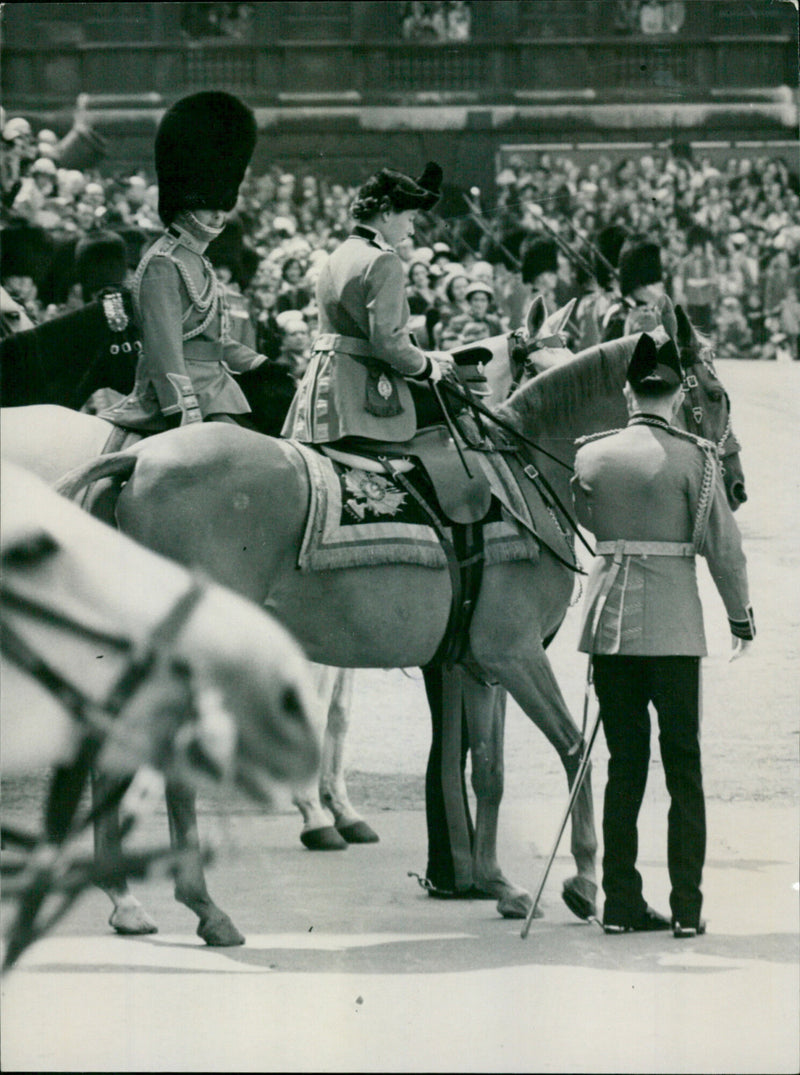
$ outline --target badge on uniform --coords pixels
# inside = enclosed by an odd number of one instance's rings
[[[370,364],[367,368],[367,373],[365,389],[365,410],[370,414],[377,417],[393,417],[401,414],[403,409],[400,402],[396,382],[392,376],[379,366]]]

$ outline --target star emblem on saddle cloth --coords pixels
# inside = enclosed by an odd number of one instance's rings
[[[345,505],[362,521],[367,510],[375,515],[396,515],[405,502],[406,494],[396,489],[389,479],[376,474],[353,468],[345,474],[345,487],[351,495]]]
[[[377,382],[377,390],[380,396],[384,399],[388,399],[392,394],[393,388],[391,380],[387,376],[386,374],[382,373]]]

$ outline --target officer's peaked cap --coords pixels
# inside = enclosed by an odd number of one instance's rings
[[[159,216],[167,226],[180,211],[204,209],[230,211],[236,204],[239,188],[255,147],[257,129],[253,112],[238,98],[220,91],[205,91],[180,99],[163,116],[155,139],[155,161],[159,192]]]
[[[659,347],[650,335],[643,333],[638,341],[627,370],[627,381],[635,389],[654,390],[676,388],[682,384],[682,370],[678,351],[674,342],[669,338]]]

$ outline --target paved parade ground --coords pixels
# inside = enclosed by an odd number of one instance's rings
[[[407,873],[424,873],[426,848],[423,777],[430,732],[419,671],[362,671],[356,678],[355,709],[348,747],[351,798],[380,834],[381,843],[328,854],[309,853],[299,844],[300,818],[290,807],[266,816],[247,805],[202,804],[201,830],[219,849],[208,875],[212,894],[248,938],[242,949],[208,949],[195,937],[193,916],[172,901],[169,880],[153,879],[135,889],[160,926],[159,934],[141,938],[117,938],[106,925],[110,904],[100,892],[89,892],[50,936],[32,947],[2,983],[2,1071],[243,1071],[796,1072],[800,1067],[800,924],[798,918],[798,771],[800,532],[800,364],[719,361],[718,374],[730,393],[750,499],[737,514],[745,542],[758,637],[748,657],[729,665],[725,613],[704,566],[699,570],[710,653],[704,664],[703,744],[709,839],[704,881],[706,936],[677,942],[670,933],[611,937],[572,916],[559,898],[561,882],[573,872],[565,837],[543,897],[544,914],[522,941],[519,923],[500,919],[492,902],[430,900]],[[500,861],[508,876],[533,891],[548,857],[567,796],[557,756],[514,705],[509,705],[506,736],[506,794],[501,812]],[[666,795],[656,741],[641,822],[639,862],[649,903],[667,912]],[[553,665],[574,716],[580,722],[586,657],[576,653],[578,609],[573,608],[552,648]],[[37,784],[14,781],[3,788],[7,819],[30,821]],[[596,746],[593,789],[599,828],[607,756],[601,735]],[[139,838],[150,845],[166,839],[166,815],[159,806]]]

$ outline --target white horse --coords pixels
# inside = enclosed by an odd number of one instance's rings
[[[311,850],[345,849],[349,843],[377,842],[379,836],[350,803],[345,774],[345,749],[354,679],[354,670],[312,665],[316,693],[315,718],[321,730],[321,763],[318,778],[295,789],[293,799],[302,816],[301,842]],[[115,427],[97,417],[48,405],[2,409],[0,443],[5,456],[39,475],[50,484],[55,484],[64,474],[103,452]],[[523,327],[515,332],[480,341],[468,350],[480,356],[480,367],[486,378],[488,394],[480,398],[490,407],[505,400],[513,384],[568,360],[572,353],[562,345],[561,334],[574,309],[574,299],[549,316],[541,295],[530,304]]]
[[[148,550],[57,495],[35,475],[3,459],[0,551],[2,555],[0,663],[0,756],[4,776],[23,775],[45,766],[54,768],[41,835],[4,826],[3,898],[17,898],[17,914],[9,931],[6,967],[53,922],[39,918],[48,897],[62,899],[57,918],[91,882],[116,892],[115,875],[131,871],[131,857],[118,850],[88,866],[76,858],[75,839],[91,820],[79,805],[91,769],[122,791],[136,773],[159,770],[171,786],[184,788],[182,803],[194,804],[194,787],[219,783],[269,804],[284,788],[316,771],[319,756],[316,730],[310,719],[314,703],[307,663],[298,645],[275,619],[249,601]],[[195,883],[201,856],[197,839],[189,840],[175,862],[176,895]],[[205,891],[204,921],[227,921]],[[133,855],[140,871],[163,851]]]

